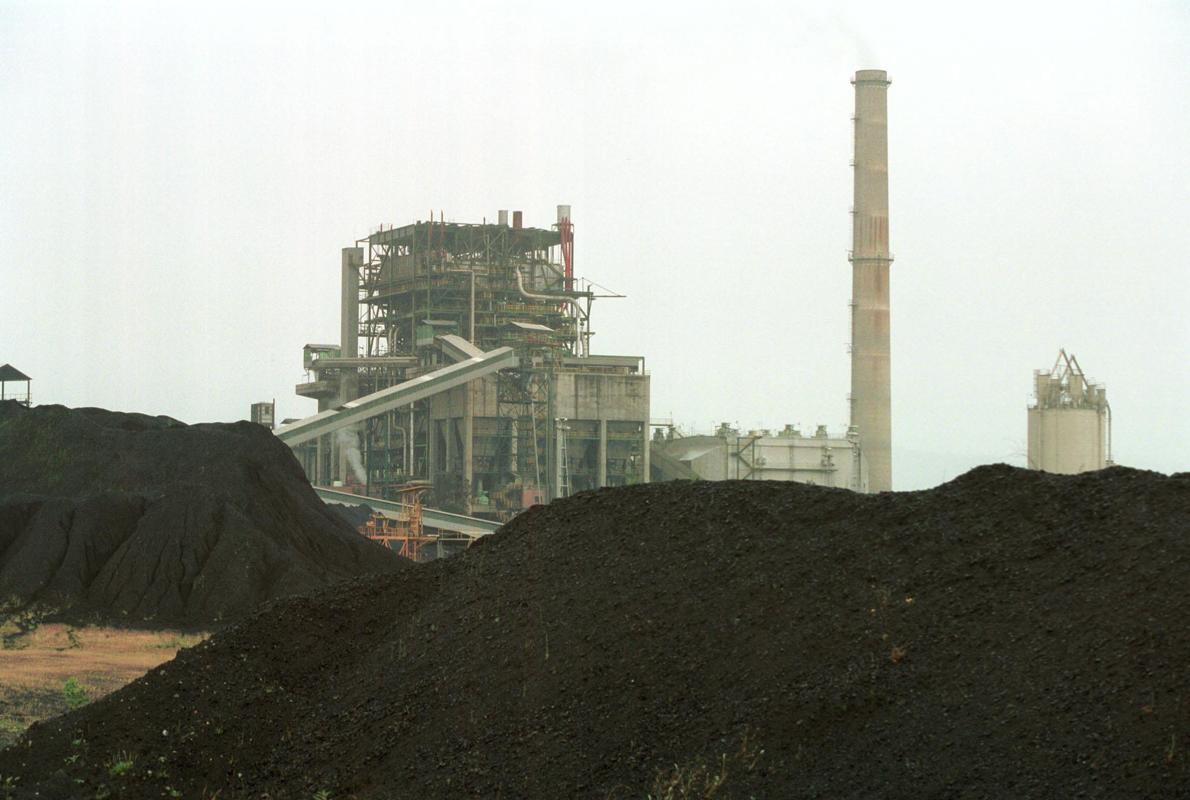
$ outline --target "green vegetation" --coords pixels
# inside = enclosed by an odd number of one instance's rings
[[[70,677],[63,683],[63,696],[68,707],[73,710],[87,704],[89,700],[88,694],[86,689],[75,677]]]
[[[133,768],[135,762],[133,757],[125,751],[112,755],[112,757],[106,764],[110,777],[118,777],[124,775]]]

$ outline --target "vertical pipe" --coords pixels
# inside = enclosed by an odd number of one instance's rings
[[[650,426],[647,417],[642,423],[642,431],[643,445],[642,458],[643,462],[640,483],[649,483],[651,479],[650,471],[651,469],[651,458],[650,449],[651,445]]]
[[[563,428],[565,422],[560,419],[554,419],[555,440],[554,445],[554,481],[553,498],[558,498],[562,497],[562,482],[563,462],[562,439],[565,435]]]
[[[607,419],[599,419],[598,465],[598,489],[607,486]]]
[[[463,482],[466,493],[465,508],[465,513],[472,514],[472,499],[474,495],[474,473],[473,469],[474,457],[474,391],[483,384],[481,379],[464,385],[465,397],[465,404],[462,435],[463,441]]]
[[[340,353],[341,357],[354,358],[358,355],[360,270],[363,258],[363,249],[359,247],[348,247],[341,250],[341,310]],[[358,374],[355,368],[348,367],[340,369],[339,398],[341,404],[359,397]],[[337,454],[339,478],[346,483],[348,472],[348,449],[337,435],[331,444]]]
[[[340,334],[341,356],[346,357],[356,357],[358,353],[360,268],[363,260],[363,249],[359,247],[342,248],[341,265],[341,330]]]
[[[855,118],[853,241],[850,259],[853,267],[851,358],[851,424],[858,428],[861,446],[868,460],[870,490],[875,492],[892,490],[889,270],[892,259],[889,249],[887,90],[890,83],[884,70],[860,70],[855,73]]]
[[[314,468],[311,474],[311,483],[317,486],[322,486],[327,485],[324,481],[322,473],[323,453],[323,439],[326,437],[319,437],[315,440],[314,459]]]
[[[520,470],[519,461],[519,420],[515,417],[510,417],[509,422],[509,437],[510,437],[508,470],[512,477],[512,483],[519,483]]]

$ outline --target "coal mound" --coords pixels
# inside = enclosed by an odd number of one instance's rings
[[[762,482],[675,482],[596,491],[530,510],[461,556],[274,604],[94,705],[36,726],[0,757],[0,774],[17,776],[16,797],[70,797],[85,789],[121,797],[248,797],[595,798],[693,797],[722,779],[714,798],[1185,797],[1190,782],[1186,730],[1190,699],[1190,534],[1190,479],[1121,469],[1065,478],[993,465],[926,492],[861,496],[840,490]],[[135,766],[114,776],[113,759],[133,760]]]
[[[398,558],[360,536],[317,498],[289,449],[264,428],[250,423],[186,425],[170,418],[54,406],[25,407],[12,402],[0,404],[0,613],[35,613],[92,620],[207,626],[242,617],[268,599],[322,588],[333,581],[399,568]]]
[[[353,529],[357,530],[371,519],[374,513],[373,509],[369,506],[365,504],[360,504],[351,506],[340,504],[330,504],[328,507],[348,523]]]

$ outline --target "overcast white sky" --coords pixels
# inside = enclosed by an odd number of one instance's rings
[[[338,251],[379,224],[404,224],[444,208],[448,219],[474,222],[503,208],[524,209],[528,225],[549,226],[558,202],[574,206],[577,272],[630,297],[596,304],[594,351],[645,355],[652,375],[653,414],[706,430],[722,419],[748,428],[847,423],[851,73],[867,66],[889,70],[894,470],[896,488],[928,487],[988,460],[1023,464],[1032,369],[1050,366],[1060,345],[1072,350],[1092,377],[1106,382],[1115,417],[1115,456],[1124,464],[1169,472],[1190,469],[1190,211],[1190,3],[1172,2],[969,3],[383,3],[374,5],[58,4],[0,0],[0,358],[33,375],[34,401],[160,413],[191,421],[243,419],[251,402],[276,397],[280,416],[313,414],[313,402],[295,397],[304,342],[338,340]]]

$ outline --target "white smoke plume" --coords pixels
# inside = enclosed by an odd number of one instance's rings
[[[345,454],[350,468],[356,479],[362,485],[367,485],[366,474],[359,447],[359,432],[358,427],[354,427],[341,429],[336,436],[339,445]]]

